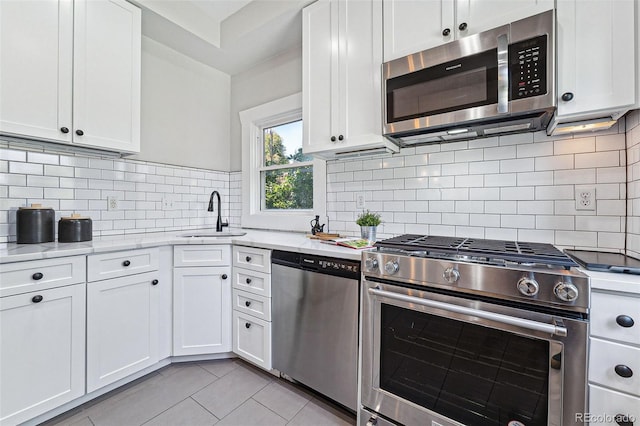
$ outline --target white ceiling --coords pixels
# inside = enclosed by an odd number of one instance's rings
[[[314,0],[132,0],[143,9],[143,34],[210,66],[228,74],[233,75],[246,70],[258,63],[301,44],[301,9]]]

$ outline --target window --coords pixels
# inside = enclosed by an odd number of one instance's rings
[[[240,112],[242,127],[242,216],[241,223],[243,227],[280,230],[309,231],[311,221],[316,214],[326,219],[326,170],[324,161],[312,158],[302,152],[303,145],[302,100],[301,94],[296,94]]]
[[[261,137],[262,152],[263,154],[261,172],[261,197],[263,201],[262,210],[311,210],[313,206],[313,158],[302,153],[302,119],[291,122],[262,128]]]

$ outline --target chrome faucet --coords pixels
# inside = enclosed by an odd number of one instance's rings
[[[227,222],[222,222],[221,213],[221,198],[219,192],[214,190],[211,194],[207,211],[212,212],[214,211],[213,206],[213,198],[215,194],[217,197],[217,209],[218,213],[216,225],[216,231],[221,232],[224,226],[225,227],[229,226],[228,220]]]

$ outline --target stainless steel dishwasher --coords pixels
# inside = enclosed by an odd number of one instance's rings
[[[357,363],[360,262],[291,252],[272,251],[272,319],[273,367],[293,379],[355,411],[357,403]]]

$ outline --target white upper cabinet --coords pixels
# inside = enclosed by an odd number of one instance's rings
[[[384,60],[389,61],[427,49],[470,35],[555,8],[553,0],[429,0],[384,0]]]
[[[636,34],[636,12],[633,0],[599,0],[595,1],[577,0],[558,0],[557,9],[558,42],[557,103],[557,119],[569,121],[573,118],[594,118],[619,110],[625,112],[636,104],[636,60],[638,48]]]
[[[2,95],[0,102],[0,134],[72,144],[122,152],[140,152],[140,72],[141,50],[141,10],[124,0],[35,0],[31,1],[4,1],[0,3],[0,88]]]
[[[303,9],[303,151],[331,158],[336,153],[383,147],[389,143],[381,136],[382,5],[380,0],[320,0]]]

